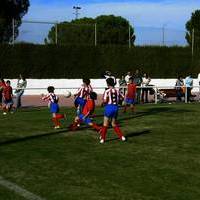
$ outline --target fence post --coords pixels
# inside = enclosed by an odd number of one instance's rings
[[[187,86],[185,89],[185,103],[187,103]]]
[[[12,44],[14,47],[15,41],[15,19],[13,17],[12,22]]]
[[[194,38],[195,40],[194,35],[194,27],[192,30],[192,57],[193,59],[194,51]]]
[[[55,43],[57,46],[58,42],[58,30],[56,29],[58,29],[57,25],[57,21],[55,24]]]
[[[129,48],[131,48],[131,28],[129,23]]]
[[[158,89],[155,85],[155,104],[159,103],[158,102],[157,96],[158,90]]]

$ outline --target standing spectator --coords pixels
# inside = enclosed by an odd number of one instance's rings
[[[4,88],[6,87],[6,83],[5,83],[4,79],[1,78],[0,81],[0,109],[2,107],[3,93]]]
[[[151,80],[151,79],[147,73],[144,73],[143,77],[142,78],[142,84],[141,84],[143,88],[142,89],[142,102],[144,103],[148,103],[148,94],[149,88],[144,88],[147,87],[148,87]],[[145,99],[144,97],[145,95]]]
[[[128,74],[125,76],[125,79],[127,85],[129,82],[130,77],[131,79],[131,72],[130,71],[126,73]]]
[[[20,108],[21,106],[21,98],[24,92],[25,87],[26,89],[27,83],[27,82],[25,78],[24,78],[20,73],[19,78],[17,82],[17,87],[15,92],[16,96],[16,108]]]
[[[134,77],[133,82],[134,82],[136,86],[140,87],[142,82],[142,77],[138,69],[137,69],[135,73],[133,79]],[[137,100],[138,105],[140,103],[141,89],[142,88],[137,88],[136,96]]]
[[[175,83],[176,89],[176,99],[177,103],[179,100],[181,103],[182,99],[183,93],[182,87],[184,86],[184,82],[182,77],[180,75],[176,81],[176,85]]]
[[[191,92],[193,84],[193,80],[191,76],[192,75],[190,75],[186,77],[185,82],[186,88],[187,102],[190,102]]]
[[[111,71],[106,71],[103,73],[103,77],[107,80],[108,78],[112,78],[114,81],[115,86],[117,82],[116,80],[116,77],[113,75]]]
[[[120,80],[119,78],[119,86],[120,88],[119,90],[124,96],[126,91],[125,85],[126,87],[127,83],[123,75],[122,76]]]

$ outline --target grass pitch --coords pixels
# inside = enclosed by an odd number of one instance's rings
[[[43,198],[50,200],[200,200],[200,104],[176,104],[167,105],[145,105],[137,107],[137,114],[132,115],[129,113],[124,114],[120,112],[119,117],[119,121],[122,129],[129,140],[124,143],[118,140],[112,129],[108,130],[107,141],[105,144],[99,144],[98,134],[94,131],[85,127],[75,132],[71,132],[64,128],[60,130],[53,130],[51,124],[49,111],[46,109],[28,109],[22,110],[12,115],[4,116],[0,114],[0,175],[11,182]],[[0,199],[5,200],[23,200],[24,198],[4,187],[0,185]],[[71,123],[74,113],[73,109],[62,108],[62,111],[67,113],[67,121],[64,121],[65,128]],[[96,117],[95,122],[102,123],[102,117]],[[95,112],[102,115],[102,109],[100,108]]]

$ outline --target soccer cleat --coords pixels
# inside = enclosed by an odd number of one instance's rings
[[[123,135],[121,138],[122,141],[126,141],[126,139]]]
[[[62,127],[58,126],[55,126],[54,129],[60,129]]]
[[[105,142],[102,138],[100,141],[101,145],[102,144]]]

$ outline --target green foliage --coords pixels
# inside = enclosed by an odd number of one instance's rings
[[[54,44],[56,43],[56,35],[55,31],[57,31],[58,44],[64,45],[65,44],[86,44],[90,45],[95,43],[95,23],[97,30],[97,44],[128,44],[129,36],[129,22],[125,19],[121,17],[117,17],[113,15],[102,15],[94,19],[92,18],[84,18],[73,20],[70,22],[63,22],[56,25],[52,27],[48,34],[48,38],[45,39],[45,43]],[[135,38],[134,31],[133,27],[130,27],[130,32],[133,45],[134,44]]]
[[[192,13],[191,19],[186,23],[186,28],[187,30],[186,35],[186,39],[189,45],[192,46],[192,42],[193,32],[194,30],[194,48],[196,49],[200,49],[200,10],[196,10],[196,11]]]
[[[1,0],[0,7],[0,43],[6,42],[10,42],[12,38],[13,30],[12,31],[13,27],[12,21],[13,19],[15,20],[14,33],[14,37],[16,38],[18,34],[18,27],[20,26],[21,22],[21,18],[27,13],[29,5],[29,0],[17,0],[19,1],[13,0]]]
[[[138,68],[145,72],[149,73],[151,77],[158,78],[171,78],[175,77],[179,74],[186,76],[188,72],[199,73],[200,63],[199,55],[196,55],[192,60],[191,56],[191,52],[190,48],[182,47],[133,47],[129,49],[128,46],[123,46],[119,45],[113,46],[96,46],[98,47],[90,46],[66,46],[44,45],[34,45],[21,44],[13,46],[1,45],[0,48],[0,69],[2,76],[10,78],[16,78],[20,72],[31,78],[81,78],[85,75],[88,75],[92,78],[100,78],[102,72],[106,70],[111,70],[119,77],[128,71],[134,71]]]

